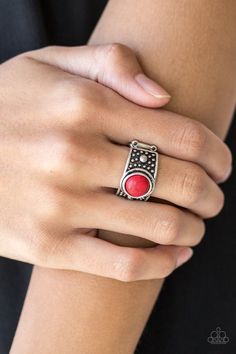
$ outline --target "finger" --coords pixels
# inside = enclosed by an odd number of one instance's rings
[[[126,145],[134,138],[143,141],[155,144],[159,147],[159,151],[171,156],[180,158],[198,163],[218,182],[223,181],[229,176],[232,160],[231,153],[225,144],[214,134],[200,123],[190,119],[164,110],[156,112],[134,105],[126,105],[126,111],[123,104],[119,108],[118,104],[110,113],[104,124],[104,130],[109,138],[116,142]],[[71,73],[95,80],[113,89],[135,103],[149,107],[161,107],[169,101],[165,91],[159,87],[155,88],[161,92],[153,95],[154,83],[140,77],[141,70],[136,58],[129,48],[119,45],[107,45],[103,46],[65,47],[50,47],[27,53],[25,55],[55,66]],[[145,80],[149,82],[152,88],[144,89],[140,86],[140,82]]]
[[[138,104],[149,107],[160,107],[166,104],[170,99],[170,95],[158,84],[144,75],[135,55],[128,47],[118,44],[113,44],[109,45],[70,47],[49,47],[28,53],[26,55],[37,59],[48,64],[56,66],[67,72],[87,78],[98,82],[114,90],[126,98]]]
[[[86,235],[73,235],[65,238],[63,242],[56,249],[47,260],[47,262],[39,265],[51,268],[73,270],[80,271],[127,282],[148,279],[153,279],[164,278],[172,272],[179,266],[186,262],[192,255],[191,249],[186,247],[165,246],[161,246],[149,248],[134,248],[117,246],[106,241]]]
[[[224,142],[206,127],[200,123],[183,116],[163,110],[156,111],[143,108],[135,105],[127,106],[127,112],[123,105],[120,110],[117,106],[110,114],[111,119],[106,119],[104,126],[104,132],[109,139],[119,144],[126,145],[133,140],[139,140],[151,144],[157,145],[159,152],[174,157],[185,160],[194,162],[202,166],[213,179],[218,182],[225,180],[229,175],[231,169],[232,157],[230,150]]]
[[[212,217],[219,213],[223,206],[224,202],[224,197],[223,193],[216,183],[212,180],[202,168],[193,163],[159,154],[157,181],[155,188],[152,194],[153,197],[165,200],[182,207],[187,208],[193,212],[204,218]],[[102,159],[98,165],[95,165],[93,170],[89,177],[94,182],[101,186],[117,189],[120,183],[120,180],[123,173],[125,164],[127,160],[129,149],[125,147],[111,145],[106,154],[107,158]],[[100,172],[106,170],[106,174]],[[86,174],[89,175],[89,169]]]
[[[68,225],[73,228],[82,227],[77,224],[83,214],[83,227],[90,228],[102,229],[144,238],[159,244],[169,245],[192,246],[198,244],[203,236],[205,229],[202,219],[187,211],[182,210],[170,205],[149,202],[131,201],[106,192],[95,192],[85,197],[80,197],[78,201],[76,197],[72,198],[68,201],[71,210],[68,217]]]

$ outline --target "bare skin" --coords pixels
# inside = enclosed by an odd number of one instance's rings
[[[165,115],[165,124],[162,128],[162,139],[171,125],[181,139],[183,126],[193,126],[192,120],[164,111],[147,110],[129,101],[161,107],[170,97],[155,83],[145,77],[145,82],[156,92],[155,96],[145,91],[139,83],[141,69],[134,55],[127,47],[107,46],[88,46],[76,48],[48,48],[22,55],[1,65],[1,116],[6,118],[1,127],[1,176],[2,196],[1,200],[0,245],[1,255],[50,268],[77,270],[125,281],[159,278],[167,275],[191,255],[190,247],[201,241],[204,231],[203,216],[215,216],[223,207],[223,195],[216,183],[207,173],[223,178],[229,167],[230,153],[226,146],[205,127],[198,125],[199,134],[206,136],[209,143],[201,157],[192,157],[200,160],[203,166],[199,167],[192,161],[184,161],[180,158],[187,154],[183,146],[178,152],[172,147],[174,158],[160,153],[161,168],[159,174],[160,187],[153,191],[153,199],[161,198],[190,209],[179,209],[174,206],[151,202],[146,204],[115,197],[113,190],[117,187],[129,149],[124,143],[132,139],[135,125],[135,134],[140,141],[152,140],[154,145],[159,135],[156,116],[160,122]],[[95,237],[97,228],[131,234],[139,239],[144,235],[149,242],[160,243],[161,247],[143,248],[122,247]],[[170,180],[176,175],[176,170],[182,171],[187,170],[190,176],[203,184],[204,190],[196,191],[189,185],[181,196],[177,194],[177,185],[169,189]],[[213,155],[212,145],[220,150],[217,168],[211,163]],[[110,84],[113,90],[86,78],[94,79]],[[127,85],[117,85],[122,74]],[[178,182],[179,188],[186,176],[183,172]],[[187,197],[191,188],[193,196],[190,202]],[[150,125],[154,126],[151,135],[147,132]],[[224,165],[224,171],[218,168],[221,161]],[[168,151],[168,144],[163,145],[163,150]],[[92,66],[94,55],[97,63]],[[169,242],[174,246],[166,247]],[[115,59],[119,64],[114,66]],[[125,99],[122,94],[131,100]]]
[[[222,10],[222,2],[217,0],[208,2],[207,7],[205,1],[178,1],[180,2],[142,0],[138,2],[131,0],[122,1],[112,0],[104,14],[92,38],[92,43],[120,42],[129,45],[137,53],[146,72],[154,79],[158,80],[171,94],[173,98],[168,106],[170,110],[187,115],[205,124],[223,139],[229,126],[235,103],[236,91],[235,85],[236,75],[236,50],[234,38],[235,28],[234,16],[236,11],[235,1],[226,1]],[[35,268],[23,313],[13,347],[12,353],[70,353],[106,354],[114,353],[131,354],[134,349],[160,289],[162,281],[156,280],[125,283],[81,273],[50,270]],[[100,237],[111,240],[118,239],[113,234],[100,232]],[[129,245],[134,244],[133,239],[129,238]]]

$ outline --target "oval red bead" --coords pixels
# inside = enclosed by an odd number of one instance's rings
[[[128,178],[125,183],[125,189],[129,195],[130,195],[133,197],[140,197],[144,195],[149,191],[150,187],[150,183],[147,177],[146,177],[142,175],[136,174],[137,175],[133,175]]]

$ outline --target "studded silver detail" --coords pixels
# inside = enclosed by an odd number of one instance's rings
[[[146,155],[142,154],[140,157],[140,162],[144,162],[143,163],[147,162],[148,158]]]
[[[131,200],[135,199],[138,200],[147,201],[152,193],[154,189],[157,175],[158,163],[158,156],[157,147],[153,145],[149,145],[135,140],[130,143],[130,151],[125,168],[123,175],[120,182],[120,186],[117,191],[117,195],[127,198]],[[150,187],[146,194],[136,197],[130,195],[126,188],[125,184],[127,179],[134,175],[142,175],[149,180]]]

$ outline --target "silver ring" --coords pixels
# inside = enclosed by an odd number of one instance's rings
[[[119,189],[117,191],[116,195],[132,200],[138,200],[147,201],[151,195],[155,187],[157,177],[158,165],[158,157],[157,146],[147,144],[134,140],[129,144],[130,148],[128,157],[122,177],[121,177]]]

